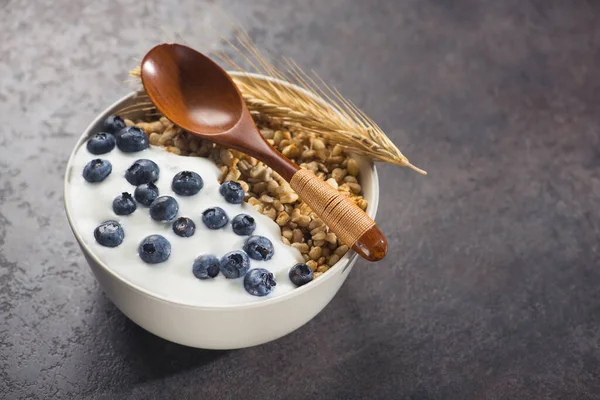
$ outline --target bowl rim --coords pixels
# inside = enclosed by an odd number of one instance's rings
[[[227,305],[193,305],[166,298],[150,291],[126,279],[107,266],[88,246],[78,231],[71,216],[69,198],[67,191],[73,168],[73,161],[76,152],[88,138],[93,127],[103,120],[116,108],[124,102],[137,96],[138,92],[133,91],[116,101],[97,115],[80,136],[71,152],[66,166],[63,184],[63,194],[65,210],[68,222],[75,237],[85,253],[98,265],[111,276],[137,292],[152,299],[173,305],[198,310],[214,311],[221,310],[242,310],[268,306],[300,296],[305,292],[324,284],[338,273],[345,273],[345,268],[352,264],[359,255],[351,248],[340,260],[318,279],[282,295],[247,304]],[[372,177],[373,199],[368,206],[366,212],[371,218],[375,219],[379,201],[379,182],[377,170],[373,161],[363,158],[367,163]],[[249,76],[266,80],[275,81],[306,93],[325,106],[337,111],[333,106],[295,84],[271,77],[255,73],[235,71],[226,71],[232,76]]]

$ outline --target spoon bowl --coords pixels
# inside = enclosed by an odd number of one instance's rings
[[[343,243],[351,247],[364,258],[370,261],[379,261],[387,254],[387,241],[375,223],[365,212],[311,172],[300,168],[280,153],[264,139],[256,127],[241,95],[234,82],[222,68],[204,55],[188,47],[177,44],[161,44],[150,50],[143,59],[141,69],[142,82],[149,97],[160,112],[175,124],[195,135],[227,147],[239,150],[263,162],[284,178],[302,199],[329,227]]]
[[[142,66],[142,79],[144,86],[157,108],[175,110],[170,116],[171,121],[182,128],[189,131],[209,135],[221,134],[230,130],[240,121],[244,111],[244,103],[229,75],[221,68],[215,68],[215,64],[206,56],[196,51],[188,51],[187,47],[172,45],[163,45],[155,48],[144,59]]]

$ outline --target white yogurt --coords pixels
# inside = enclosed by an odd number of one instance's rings
[[[295,263],[304,261],[301,254],[295,249],[282,243],[280,228],[274,221],[259,213],[249,204],[236,205],[227,203],[219,193],[219,170],[213,162],[206,158],[179,156],[153,146],[138,153],[124,153],[116,148],[108,154],[95,155],[88,152],[84,143],[77,151],[73,160],[67,191],[73,223],[89,248],[110,269],[125,280],[163,298],[180,303],[197,306],[234,305],[252,303],[284,294],[295,288],[288,276],[288,271]],[[196,257],[203,254],[212,254],[219,257],[232,250],[241,249],[247,236],[238,236],[232,230],[230,223],[220,230],[209,230],[203,223],[201,218],[203,210],[216,205],[224,209],[230,220],[239,213],[250,214],[255,220],[257,225],[254,234],[268,237],[274,245],[274,256],[268,261],[251,260],[250,268],[265,268],[274,274],[277,284],[269,295],[262,297],[251,296],[243,287],[243,278],[227,279],[221,274],[211,280],[199,280],[192,274],[192,266]],[[143,158],[149,159],[157,163],[160,169],[160,177],[156,183],[160,196],[167,195],[174,197],[180,206],[178,216],[190,217],[196,225],[195,234],[187,239],[173,233],[171,223],[161,223],[151,219],[148,208],[138,203],[136,211],[129,216],[117,216],[112,209],[112,201],[124,191],[133,195],[135,187],[127,182],[124,176],[125,172],[134,161]],[[137,252],[139,243],[150,234],[160,234],[170,242],[172,247],[170,258],[164,263],[152,265],[143,262]],[[176,195],[171,189],[171,182],[174,175],[183,170],[196,171],[203,179],[205,187],[197,194],[189,197]],[[103,247],[96,242],[93,233],[98,224],[108,220],[117,220],[126,234],[122,244],[115,248]],[[112,163],[112,172],[103,182],[92,184],[84,180],[82,173],[84,166],[91,160],[97,158],[106,159]]]

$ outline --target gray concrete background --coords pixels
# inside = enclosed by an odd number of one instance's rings
[[[599,266],[600,212],[600,54],[600,2],[547,0],[217,1],[184,0],[170,3],[124,0],[100,2],[0,0],[0,319],[0,399],[150,399],[154,398],[339,399],[585,399],[600,398],[600,273]],[[264,50],[296,59],[304,68],[316,70],[375,119],[413,162],[431,172],[427,178],[390,166],[380,166],[382,193],[378,222],[390,239],[388,259],[375,266],[360,261],[335,299],[316,319],[293,334],[265,346],[236,351],[203,351],[171,344],[140,329],[120,313],[101,292],[78,249],[62,209],[62,174],[71,148],[92,117],[130,89],[122,83],[126,72],[154,43],[172,39],[176,30],[194,44],[205,39],[208,22],[228,36],[232,31],[211,5],[215,3],[241,22]]]

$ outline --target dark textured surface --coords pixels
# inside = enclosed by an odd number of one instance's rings
[[[201,27],[210,22],[226,35],[231,33],[216,10],[197,0],[174,1],[172,6],[130,0],[84,3],[62,0],[47,3],[0,0],[0,339],[0,399],[216,398],[297,399],[303,398],[518,399],[600,399],[600,227],[600,24],[600,3],[593,1],[530,0],[246,1],[217,2],[248,28],[261,47],[296,59],[305,69],[313,68],[373,117],[416,164],[430,171],[428,178],[390,166],[381,166],[382,194],[378,222],[391,241],[387,260],[375,266],[360,261],[338,295],[318,317],[295,333],[265,346],[230,352],[201,351],[171,344],[141,330],[115,309],[96,284],[68,227],[62,207],[62,175],[70,148],[96,113],[129,90],[122,83],[127,69],[156,41],[174,38],[163,32],[181,31],[186,38],[203,37]]]

